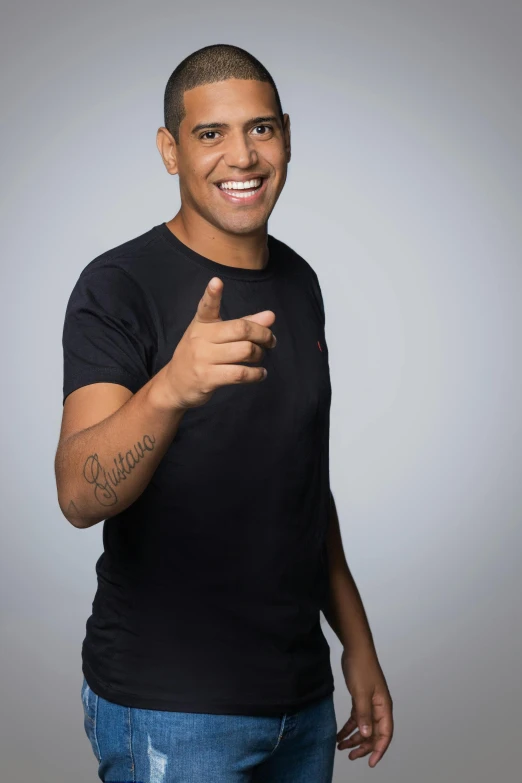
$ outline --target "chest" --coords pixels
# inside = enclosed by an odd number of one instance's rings
[[[212,432],[214,437],[220,436],[226,440],[244,435],[244,427],[254,428],[259,438],[270,429],[281,439],[320,425],[328,413],[331,396],[328,350],[320,314],[312,291],[304,283],[287,280],[270,280],[252,282],[225,280],[220,311],[222,320],[236,319],[265,310],[272,310],[276,317],[271,329],[277,338],[276,348],[266,350],[261,364],[268,370],[267,379],[257,383],[220,386],[204,406],[188,410],[182,421],[179,437],[198,428],[202,433]],[[188,283],[181,292],[177,286],[167,298],[165,290],[158,295],[165,297],[161,311],[158,347],[153,373],[158,372],[170,359],[194,316],[205,282],[199,279]]]

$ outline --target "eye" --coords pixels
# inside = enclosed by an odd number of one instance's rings
[[[217,131],[208,131],[201,134],[200,139],[202,139],[209,134],[215,134],[219,132]],[[212,138],[208,140],[215,140]]]
[[[268,132],[272,130],[273,130],[273,126],[267,124],[263,124],[261,125],[255,126],[255,129],[263,128],[267,129]],[[258,135],[267,135],[267,133],[262,133],[260,134],[255,134]]]

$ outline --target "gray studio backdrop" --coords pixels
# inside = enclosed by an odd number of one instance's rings
[[[95,588],[95,563],[102,549],[102,524],[81,532],[62,517],[56,499],[53,464],[62,410],[61,334],[66,301],[81,270],[94,256],[174,216],[179,204],[177,178],[167,176],[155,147],[166,80],[181,58],[209,43],[234,43],[251,51],[271,70],[292,123],[293,154],[287,184],[269,222],[269,231],[299,251],[318,272],[325,301],[332,381],[331,482],[339,511],[347,558],[363,598],[395,705],[395,738],[376,770],[337,751],[335,782],[377,780],[389,783],[513,783],[520,779],[519,743],[522,714],[521,639],[521,276],[522,2],[465,0],[292,3],[43,2],[20,0],[2,5],[1,147],[2,381],[2,563],[0,780],[4,783],[88,783],[96,780],[96,763],[82,727],[80,650]],[[351,701],[341,675],[339,642],[325,623],[336,681],[335,704],[339,729],[349,716]]]

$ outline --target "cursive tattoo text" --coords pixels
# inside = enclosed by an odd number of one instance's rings
[[[100,505],[109,506],[116,504],[118,500],[115,489],[122,480],[126,480],[127,477],[143,457],[146,451],[153,451],[156,440],[152,435],[143,435],[143,444],[139,441],[134,445],[133,450],[127,451],[124,457],[119,453],[117,458],[114,458],[115,469],[106,470],[101,466],[97,454],[90,455],[84,464],[83,473],[85,480],[94,486],[94,494]]]

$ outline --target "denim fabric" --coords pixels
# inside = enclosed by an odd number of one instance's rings
[[[108,783],[332,783],[337,727],[332,694],[298,711],[275,717],[161,711],[126,707],[108,701],[93,692],[84,677],[81,692],[84,714],[84,727],[98,763],[98,778]]]

